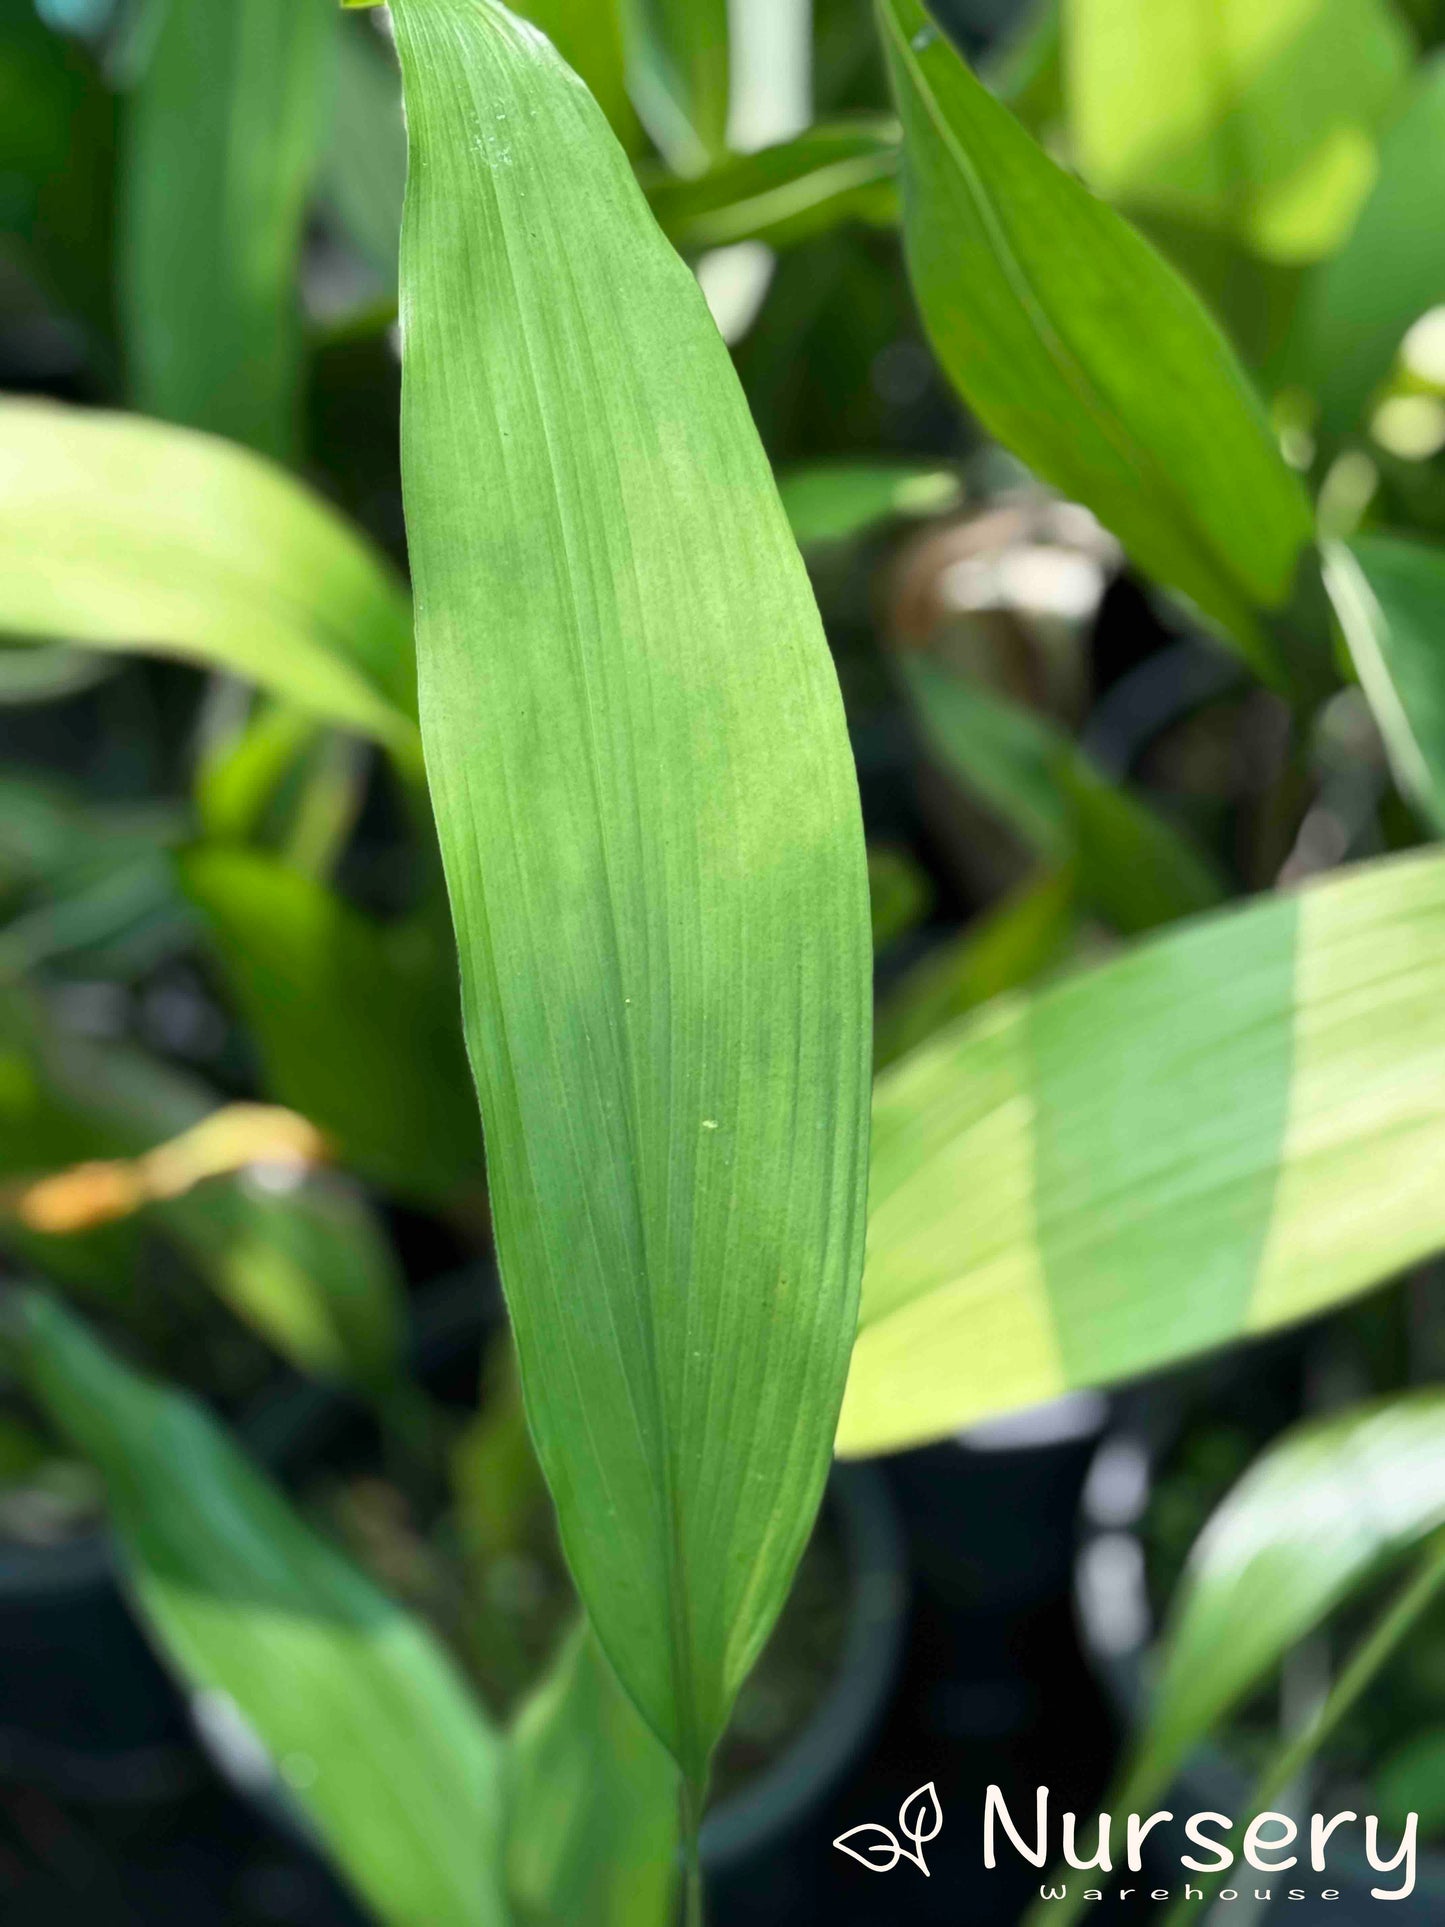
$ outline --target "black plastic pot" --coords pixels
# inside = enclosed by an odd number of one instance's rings
[[[701,1849],[710,1879],[742,1878],[808,1822],[858,1759],[888,1702],[905,1643],[908,1593],[904,1539],[887,1480],[872,1465],[835,1467],[826,1500],[849,1573],[849,1605],[837,1677],[803,1729],[772,1765],[713,1809],[703,1827]],[[415,1368],[435,1397],[474,1402],[482,1340],[502,1312],[494,1274],[481,1270],[433,1289],[418,1320]],[[322,1387],[296,1386],[268,1400],[246,1427],[252,1449],[286,1480],[297,1481],[318,1464],[343,1461],[349,1436],[364,1419],[352,1405]],[[268,1768],[243,1737],[212,1727],[201,1736],[224,1772],[286,1827],[298,1824]]]
[[[1136,1725],[1147,1706],[1146,1660],[1155,1632],[1148,1593],[1144,1547],[1138,1531],[1152,1494],[1162,1428],[1144,1407],[1101,1443],[1084,1489],[1075,1574],[1075,1602],[1082,1643],[1107,1698],[1127,1731]],[[1379,1922],[1382,1903],[1371,1897],[1371,1886],[1394,1887],[1399,1876],[1374,1872],[1361,1852],[1336,1837],[1330,1844],[1327,1874],[1316,1875],[1307,1868],[1268,1880],[1277,1897],[1257,1917],[1315,1918],[1282,1897],[1290,1885],[1302,1887],[1317,1908],[1323,1887],[1335,1887],[1340,1898],[1328,1904],[1328,1919],[1339,1927]],[[1242,1821],[1251,1814],[1252,1786],[1233,1759],[1213,1741],[1206,1741],[1184,1767],[1166,1804],[1178,1815],[1212,1810]],[[1409,1898],[1389,1903],[1389,1919],[1408,1927],[1445,1921],[1445,1854],[1423,1850],[1418,1856],[1416,1886]],[[1163,1885],[1179,1879],[1178,1864],[1159,1869]],[[1252,1891],[1256,1876],[1249,1869],[1237,1882],[1241,1892]]]
[[[43,1550],[0,1543],[0,1779],[42,1791],[58,1799],[100,1806],[165,1803],[188,1791],[204,1774],[190,1739],[182,1701],[135,1626],[119,1586],[109,1539],[98,1532],[65,1545]]]

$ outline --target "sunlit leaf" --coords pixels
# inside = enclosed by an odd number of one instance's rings
[[[880,23],[905,131],[905,233],[911,277],[933,345],[947,374],[988,431],[1061,492],[1093,509],[1146,572],[1185,594],[1225,629],[1261,673],[1279,679],[1289,647],[1263,617],[1288,605],[1310,530],[1309,508],[1226,341],[1187,287],[1128,224],[1050,160],[1002,105],[981,86],[918,0],[877,0]]]
[[[416,763],[414,671],[406,596],[386,563],[318,497],[264,460],[215,438],[126,416],[25,401],[0,401],[0,632],[82,642],[93,648],[177,656],[251,680],[328,722],[374,737]]]
[[[258,852],[201,847],[180,859],[185,891],[205,914],[225,972],[262,1056],[268,1093],[330,1131],[347,1159],[382,1183],[424,1198],[442,1198],[480,1175],[481,1151],[457,1019],[454,957],[421,923],[389,928],[362,915],[326,885]]]
[[[1411,40],[1389,0],[1065,0],[1067,86],[1071,124],[1085,176],[1107,197],[1141,209],[1152,208],[1225,230],[1267,256],[1309,261],[1329,253],[1345,235],[1374,178],[1376,131],[1408,76]]]
[[[1274,1671],[1283,1657],[1355,1591],[1445,1524],[1445,1395],[1433,1390],[1397,1396],[1296,1426],[1254,1464],[1216,1510],[1193,1549],[1162,1637],[1160,1671],[1129,1775],[1130,1801],[1147,1803],[1165,1787],[1193,1748]]]
[[[867,1104],[869,924],[857,795],[836,683],[802,566],[731,367],[691,274],[663,241],[603,116],[538,37],[489,0],[397,0],[412,159],[402,253],[403,454],[428,765],[461,955],[467,1036],[482,1102],[497,1240],[533,1430],[577,1581],[603,1648],[639,1707],[695,1780],[782,1602],[820,1499],[853,1316]]]
[[[1336,546],[1328,557],[1327,582],[1360,679],[1385,740],[1398,784],[1438,833],[1445,834],[1445,549],[1397,538],[1371,536],[1347,548]]]
[[[859,1333],[838,1442],[851,1455],[938,1438],[977,1418],[1040,1402],[1068,1388],[1114,1382],[1228,1341],[1306,1317],[1385,1279],[1445,1244],[1445,1196],[1438,1181],[1445,1136],[1445,859],[1433,854],[1387,861],[1154,938],[1116,960],[1028,996],[1004,997],[897,1062],[876,1087],[868,1259]]]
[[[130,1587],[157,1640],[194,1688],[232,1703],[275,1762],[285,1786],[313,1824],[336,1866],[387,1927],[501,1927],[509,1919],[501,1891],[504,1752],[453,1666],[423,1628],[315,1535],[199,1405],[128,1370],[51,1300],[32,1294],[24,1304],[28,1380],[54,1423],[104,1475]]]
[[[330,93],[329,55],[338,13],[331,0],[177,0],[163,8],[159,32],[126,110],[122,285],[126,339],[136,400],[149,413],[216,432],[280,458],[292,454],[296,437],[300,370],[299,258],[308,193],[322,145]]]
[[[675,1765],[633,1709],[585,1624],[570,1637],[552,1669],[518,1716],[511,1736],[507,1860],[510,1896],[520,1927],[668,1927],[674,1917],[678,1821],[678,1777]]]

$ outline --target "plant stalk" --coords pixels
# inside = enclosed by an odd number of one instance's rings
[[[679,1794],[684,1874],[683,1927],[705,1927],[705,1907],[699,1845],[703,1800],[702,1791],[684,1778]]]

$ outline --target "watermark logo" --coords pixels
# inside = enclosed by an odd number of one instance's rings
[[[909,1794],[899,1809],[898,1831],[912,1846],[905,1846],[892,1829],[879,1823],[863,1823],[835,1839],[833,1845],[872,1872],[891,1873],[905,1858],[928,1877],[929,1871],[922,1849],[942,1831],[942,1811],[934,1784],[930,1782]]]

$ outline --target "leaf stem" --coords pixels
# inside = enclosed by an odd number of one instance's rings
[[[699,1845],[703,1800],[702,1791],[689,1780],[684,1779],[680,1791],[680,1803],[684,1880],[683,1927],[705,1927],[705,1909]]]

